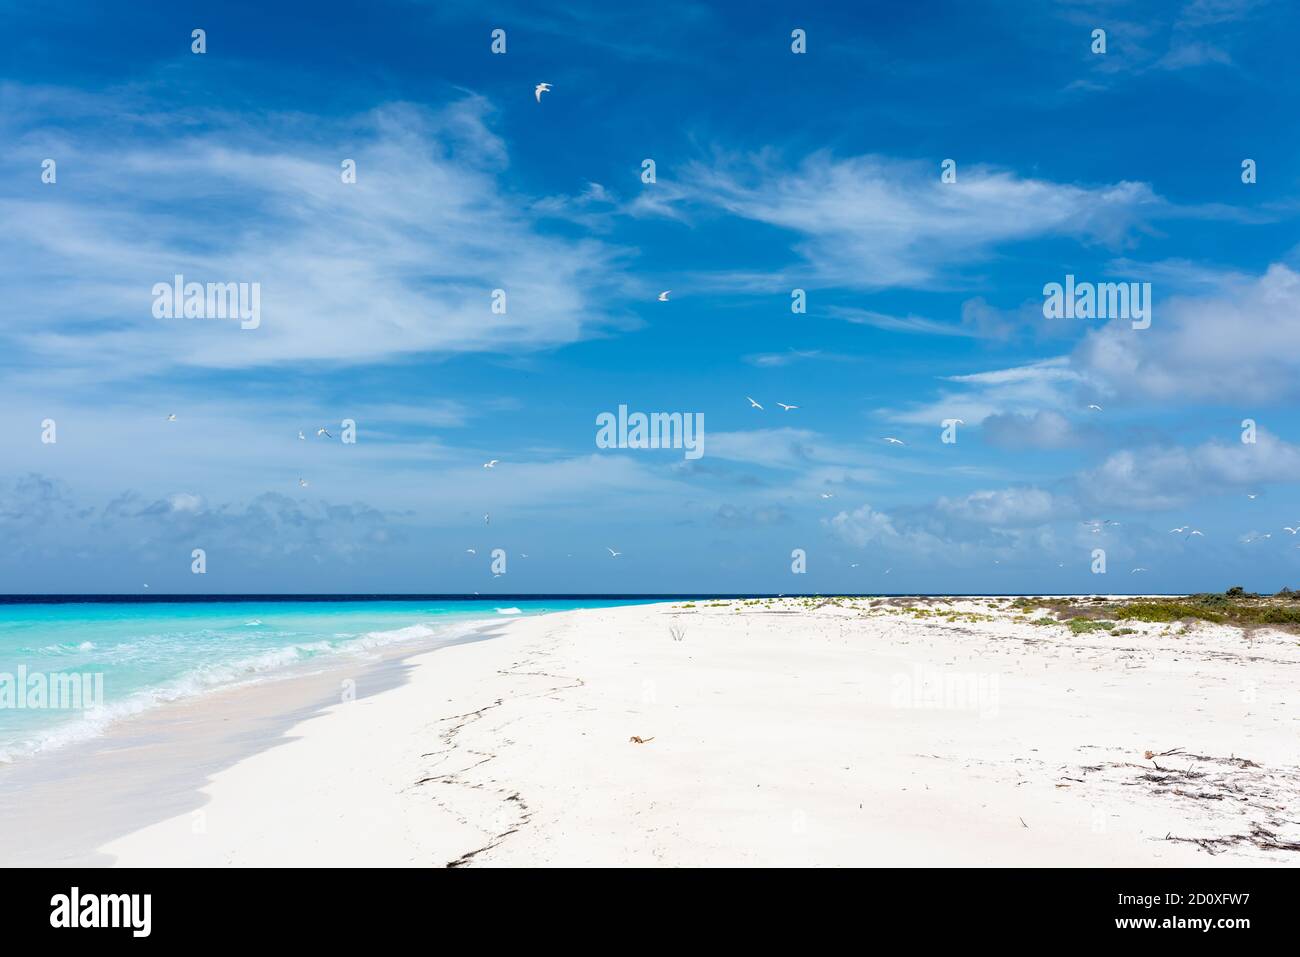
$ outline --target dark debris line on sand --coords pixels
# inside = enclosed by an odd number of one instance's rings
[[[413,788],[432,783],[453,785],[473,790],[494,790],[503,795],[502,803],[514,805],[519,818],[513,825],[493,835],[487,843],[464,853],[444,865],[448,868],[467,867],[473,858],[497,846],[531,820],[531,812],[519,792],[506,793],[506,789],[491,789],[480,783],[472,783],[461,777],[468,772],[488,763],[498,756],[493,753],[476,751],[457,743],[456,739],[462,730],[481,719],[489,712],[502,706],[505,699],[497,698],[493,703],[473,711],[440,719],[441,723],[454,722],[439,735],[445,747],[441,750],[424,754],[423,758],[438,758],[442,764],[454,753],[462,750],[479,759],[457,771],[423,777],[413,783]],[[585,686],[581,678],[547,673],[542,671],[500,670],[499,674],[515,677],[541,677],[564,682],[535,693],[515,696],[512,700],[549,696],[559,692]],[[433,800],[462,824],[469,826],[475,826],[445,802],[433,795]],[[534,666],[532,661],[516,662],[515,669]]]

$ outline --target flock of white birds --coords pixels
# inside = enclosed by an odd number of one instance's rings
[[[1108,520],[1092,520],[1081,523],[1095,534],[1099,534],[1105,529],[1120,526],[1119,522]],[[1203,536],[1203,532],[1188,525],[1170,529],[1170,534],[1182,534],[1187,541],[1194,536]],[[535,100],[540,104],[543,94],[552,91],[551,83],[543,82],[537,84],[534,89]],[[1240,539],[1246,544],[1271,538],[1271,533],[1262,534],[1253,532]],[[889,445],[906,446],[906,442],[894,436],[885,436],[882,440]],[[482,464],[484,470],[494,470],[500,463],[500,459],[492,459]],[[752,409],[763,411],[765,407],[752,397],[745,396]],[[777,406],[787,412],[798,410],[798,405],[776,402]],[[657,297],[658,302],[669,302],[671,290],[662,290]],[[315,431],[318,437],[332,438],[331,433],[322,426]],[[1300,528],[1300,521],[1296,527],[1284,526],[1282,530],[1294,536]],[[1087,411],[1104,412],[1103,408],[1096,403],[1087,405]],[[607,546],[611,558],[619,558],[623,553]],[[835,494],[823,491],[819,496],[824,500],[833,498]],[[300,488],[307,488],[310,484],[300,476],[298,482]],[[168,422],[176,422],[177,416],[172,412],[166,416]],[[1134,567],[1131,574],[1149,571],[1144,567]],[[307,440],[304,432],[300,429],[296,435],[299,440]],[[490,524],[490,515],[486,512],[483,517],[485,526]],[[477,555],[476,548],[467,548],[465,553]],[[1254,501],[1259,493],[1248,493],[1247,498]],[[962,419],[951,419],[955,424],[965,424]],[[850,568],[857,568],[860,563],[851,563]],[[1057,563],[1062,568],[1064,563]],[[529,557],[523,553],[522,558]]]

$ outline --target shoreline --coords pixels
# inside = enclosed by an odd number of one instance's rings
[[[340,701],[342,679],[353,680],[357,700],[383,693],[407,680],[411,659],[451,646],[491,639],[508,618],[449,623],[446,632],[393,643],[361,653],[342,653],[293,665],[282,672],[220,686],[120,716],[95,733],[0,764],[0,817],[8,825],[0,834],[0,858],[15,866],[104,866],[113,862],[97,850],[101,843],[176,814],[198,811],[205,800],[201,790],[214,774],[287,741],[292,728]]]
[[[490,622],[492,639],[408,651],[359,681],[357,700],[298,707],[271,699],[191,709],[191,716],[172,711],[155,733],[193,751],[206,725],[230,750],[195,760],[187,786],[132,801],[130,766],[158,742],[120,740],[87,788],[91,768],[64,761],[67,793],[94,791],[101,824],[65,837],[63,858],[32,847],[44,864],[394,866],[646,865],[1283,866],[1300,864],[1300,829],[1284,815],[1300,798],[1293,703],[1300,692],[1300,647],[1292,634],[1201,623],[1190,629],[1141,623],[1119,634],[1073,634],[1067,626],[1032,622],[1005,600],[851,599],[682,602],[576,610]],[[18,831],[57,836],[58,792],[29,804]]]

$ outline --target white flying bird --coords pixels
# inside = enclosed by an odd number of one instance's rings
[[[490,513],[484,513],[483,517],[485,525],[490,525]]]
[[[763,409],[762,405],[756,402],[752,397],[746,396],[746,398],[749,402],[752,408]]]
[[[167,421],[176,421],[177,419],[176,415],[173,413],[167,415]]]
[[[799,408],[797,405],[788,405],[780,402],[776,403],[785,411],[795,410]]]
[[[1143,567],[1138,567],[1140,568],[1135,568],[1131,570],[1131,574],[1134,573],[1145,572],[1149,569]]]
[[[658,301],[665,302],[669,302],[669,295],[672,290],[666,290],[658,293]]]
[[[297,434],[297,439],[305,441],[305,436],[303,431],[299,430]]]
[[[476,554],[476,549],[472,548],[467,548],[465,553],[472,554]]]
[[[485,469],[490,469],[495,468],[500,461],[496,459],[492,459],[481,466]]]
[[[893,437],[885,437],[883,440],[891,444],[902,445],[906,444],[902,441]]]
[[[1176,528],[1170,530],[1170,533],[1182,533],[1188,530],[1189,526],[1184,526]]]
[[[326,428],[322,427],[317,430],[316,435],[319,437],[323,435],[328,438],[333,438]]]
[[[1198,535],[1203,537],[1203,533],[1199,530],[1193,530],[1188,534],[1187,538]]]
[[[1284,525],[1283,530],[1293,535],[1297,534],[1297,528],[1293,527],[1285,526]]]
[[[298,481],[300,487],[304,488],[308,487],[308,482],[304,479],[300,477]]]
[[[541,97],[544,92],[549,92],[551,89],[551,84],[543,82],[536,85],[534,90],[536,99],[540,104]]]
[[[834,497],[834,493],[826,492],[822,492],[824,493],[820,493],[820,498],[825,499],[829,499]]]
[[[1247,493],[1247,498],[1253,501],[1258,497],[1259,493]]]
[[[1091,404],[1086,407],[1090,410],[1095,410],[1099,412],[1103,411],[1102,407],[1096,404]]]
[[[607,547],[607,551],[609,551],[612,558],[617,558],[623,553],[618,552],[611,548]]]

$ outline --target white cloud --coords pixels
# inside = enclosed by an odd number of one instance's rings
[[[929,425],[954,415],[971,424],[984,421],[992,441],[1005,446],[1057,447],[1074,443],[1082,434],[1079,426],[1068,423],[1063,416],[1082,412],[1090,402],[1105,398],[1107,407],[1119,412],[1127,405],[1155,400],[1177,406],[1192,401],[1273,403],[1300,396],[1300,275],[1284,264],[1272,264],[1262,276],[1246,277],[1236,273],[1220,273],[1212,291],[1163,297],[1155,290],[1151,328],[1136,330],[1126,320],[1088,329],[1073,353],[1014,367],[946,377],[937,398],[888,414],[902,422]],[[1200,272],[1198,286],[1209,287],[1209,273]]]
[[[1081,375],[1104,382],[1116,392],[1180,402],[1195,400],[1271,401],[1300,393],[1300,275],[1281,263],[1273,265],[1261,276],[1247,282],[1231,282],[1213,294],[1195,297],[1183,296],[1162,300],[1156,295],[1150,329],[1136,330],[1119,321],[1089,332],[1075,352],[1072,364]]]
[[[1063,448],[1078,444],[1081,439],[1080,430],[1061,413],[1051,410],[1039,410],[1031,414],[1007,413],[991,415],[984,419],[982,424],[983,438],[990,444],[1004,449],[1031,448],[1046,449]]]
[[[823,520],[836,535],[844,541],[857,547],[865,547],[869,545],[893,545],[898,543],[902,537],[887,514],[874,509],[869,505],[863,505],[851,512],[842,511],[830,519]]]
[[[1033,416],[1041,409],[1079,408],[1077,394],[1090,385],[1086,377],[1071,366],[1070,357],[1060,356],[1020,366],[946,377],[944,381],[953,385],[942,388],[938,398],[909,408],[885,412],[899,421],[913,424],[934,425],[949,417],[962,418],[969,427],[993,416],[1010,414]]]
[[[621,252],[592,239],[570,239],[540,230],[526,198],[509,195],[499,179],[507,161],[505,145],[489,128],[487,102],[471,96],[437,112],[396,103],[339,123],[311,117],[240,118],[227,115],[163,116],[126,112],[92,137],[61,134],[56,155],[48,136],[27,130],[22,117],[10,117],[4,132],[22,137],[22,155],[60,157],[59,185],[36,192],[11,185],[0,201],[7,228],[0,242],[0,270],[11,299],[0,334],[45,364],[93,365],[97,376],[137,374],[172,364],[230,368],[318,359],[350,364],[412,354],[534,350],[574,341],[626,319],[605,306],[626,283],[619,270]],[[152,318],[151,287],[179,273],[193,281],[260,282],[262,327],[243,331],[233,322]],[[490,292],[500,287],[509,297],[505,316],[490,312]],[[357,161],[357,183],[342,184],[339,164],[344,157]],[[183,131],[158,149],[155,123]],[[60,101],[60,116],[78,106]],[[591,202],[603,195],[589,187]]]
[[[941,336],[975,338],[980,336],[979,330],[970,326],[947,323],[913,315],[901,317],[864,309],[833,306],[827,311],[834,317],[856,324],[865,325],[888,331]]]
[[[1123,247],[1139,217],[1173,210],[1144,183],[1126,182],[1090,187],[1022,178],[1004,170],[974,164],[960,167],[957,184],[941,184],[937,164],[903,161],[877,156],[836,157],[823,151],[809,156],[793,171],[779,165],[774,154],[764,153],[715,165],[691,164],[671,197],[658,199],[659,205],[675,209],[683,203],[720,208],[736,216],[790,230],[797,235],[796,248],[805,262],[798,268],[804,285],[867,289],[894,287],[932,287],[942,284],[955,267],[989,257],[1000,244],[1058,235]],[[763,285],[763,276],[731,276],[733,284]],[[766,279],[770,287],[789,278],[779,274]]]
[[[1159,446],[1122,450],[1111,455],[1097,467],[1081,474],[1076,481],[1079,495],[1099,504],[1108,504],[1136,509],[1160,509],[1176,507],[1202,496],[1255,491],[1267,484],[1296,482],[1300,475],[1300,448],[1260,430],[1255,444],[1210,442],[1193,447]]]
[[[1009,526],[1037,525],[1059,517],[1072,505],[1062,501],[1047,491],[1032,487],[1013,487],[996,490],[981,490],[956,499],[941,497],[935,505],[939,511],[953,517],[986,525]]]

